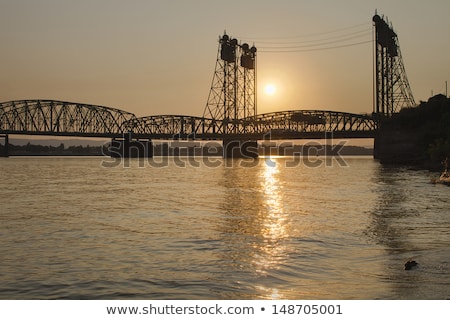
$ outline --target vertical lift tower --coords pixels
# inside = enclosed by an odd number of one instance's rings
[[[380,120],[384,117],[390,117],[404,107],[412,107],[416,105],[413,96],[407,77],[401,54],[397,35],[391,26],[381,17],[375,13],[373,19],[375,33],[374,72],[374,113]]]
[[[245,135],[252,132],[251,126],[257,113],[256,98],[256,47],[250,47],[247,43],[239,44],[238,40],[230,37],[225,33],[219,40],[218,50],[215,70],[210,91],[204,113],[203,117],[212,119],[216,124],[214,127],[217,133],[224,135],[223,143],[224,157],[257,157],[257,141],[246,139]]]

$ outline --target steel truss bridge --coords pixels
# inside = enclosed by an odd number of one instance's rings
[[[132,113],[117,109],[108,107],[53,100],[22,100],[0,103],[0,134],[7,134],[94,137],[116,138],[131,133],[134,138],[163,139],[227,139],[231,138],[240,139],[286,139],[323,138],[327,132],[341,138],[373,138],[377,128],[377,123],[371,115],[361,115],[342,112],[317,110],[298,110],[268,113],[246,118],[233,120],[219,120],[201,117],[178,115],[163,115],[143,117],[137,117]],[[231,125],[232,131],[223,132]]]
[[[397,35],[389,24],[376,13],[372,20],[374,29],[374,76],[375,80],[374,99],[375,103],[372,114],[355,114],[343,112],[318,110],[295,110],[262,114],[257,114],[256,99],[256,83],[257,49],[230,37],[225,34],[219,38],[216,65],[207,103],[202,117],[179,115],[161,115],[138,117],[132,113],[109,107],[53,100],[20,100],[0,103],[0,135],[4,137],[6,147],[9,134],[91,137],[104,137],[118,140],[123,136],[124,146],[133,139],[220,139],[227,143],[232,140],[249,141],[276,139],[321,139],[331,135],[337,138],[374,138],[379,126],[378,120],[389,116],[405,107],[413,107],[415,104],[402,61]]]

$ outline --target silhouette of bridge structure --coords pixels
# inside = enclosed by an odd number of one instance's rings
[[[119,156],[130,156],[128,149],[145,141],[145,156],[152,156],[152,139],[224,140],[224,157],[249,155],[246,149],[257,147],[257,140],[298,139],[323,139],[328,133],[337,138],[374,138],[382,118],[393,114],[403,107],[413,107],[415,103],[407,79],[400,52],[397,35],[392,28],[383,18],[376,14],[373,18],[375,39],[374,86],[375,103],[372,114],[357,114],[335,111],[313,110],[295,110],[258,114],[256,103],[256,57],[257,49],[230,37],[226,34],[220,37],[215,70],[208,100],[202,117],[182,115],[159,115],[139,117],[132,113],[109,107],[54,100],[19,100],[0,103],[0,134],[8,146],[8,135],[35,135],[58,136],[98,137],[112,138],[112,147],[117,148]]]

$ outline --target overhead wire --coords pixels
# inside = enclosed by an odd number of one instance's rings
[[[366,33],[360,35],[354,36],[350,36],[343,38],[339,38],[331,40],[322,41],[322,42],[308,44],[306,43],[295,43],[295,45],[291,46],[286,46],[282,45],[274,47],[273,46],[265,47],[259,47],[260,49],[265,48],[270,49],[268,48],[289,49],[293,49],[295,48],[302,49],[300,48],[318,47],[336,43],[343,42],[360,38],[366,38],[369,34],[370,36],[371,32],[364,32]]]
[[[258,50],[258,52],[271,53],[279,53],[298,52],[302,52],[319,51],[343,48],[361,45],[370,43],[374,42],[372,40],[368,40],[364,41],[351,43],[333,46],[314,48],[291,49],[285,49],[287,50],[274,48],[273,49],[272,51],[271,48],[269,48]]]
[[[282,41],[284,42],[276,41],[258,41],[258,43],[265,44],[275,44],[273,45],[282,44],[304,44],[324,41],[333,40],[345,40],[345,38],[352,37],[358,37],[365,36],[369,33],[371,33],[372,28],[368,29],[366,27],[366,29],[340,35],[331,37],[315,39],[310,40],[294,41]]]
[[[311,33],[309,34],[291,36],[287,36],[267,37],[248,37],[240,36],[239,39],[247,39],[258,40],[265,39],[278,40],[295,39],[312,37],[329,34],[336,33],[346,30],[353,29],[363,26],[367,26],[367,22],[363,22],[365,23],[361,23],[354,25],[346,27],[338,28],[335,29],[322,32]]]
[[[258,52],[276,53],[291,52],[302,52],[328,50],[348,47],[366,44],[373,42],[371,35],[372,33],[372,28],[367,28],[367,24],[367,23],[341,28],[328,31],[300,36],[289,37],[265,38],[259,38],[262,40],[256,41],[264,46],[258,46]],[[322,37],[325,35],[330,35],[336,34],[333,36]],[[366,26],[363,30],[361,26]],[[351,30],[348,32],[342,32],[347,30]],[[357,28],[359,29],[353,31],[353,29]]]

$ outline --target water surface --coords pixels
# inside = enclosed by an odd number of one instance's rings
[[[401,167],[384,167],[369,157],[344,158],[348,167],[331,160],[316,167],[298,160],[293,168],[291,158],[260,159],[242,164],[235,160],[214,159],[214,165],[200,161],[198,167],[169,158],[168,165],[158,168],[134,159],[125,165],[105,167],[100,164],[111,159],[96,157],[12,157],[0,160],[2,183],[0,191],[0,298],[6,299],[450,299],[450,225],[449,202],[450,188],[430,183],[435,174]],[[416,269],[406,272],[403,265],[411,257],[420,263]]]

